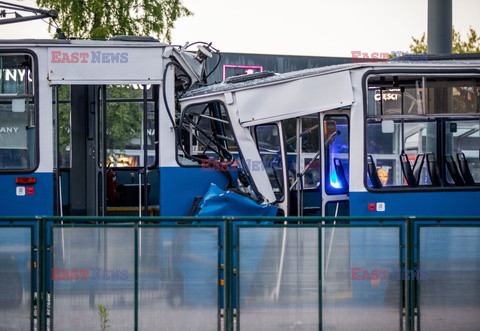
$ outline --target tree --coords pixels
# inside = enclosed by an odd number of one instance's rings
[[[158,38],[163,38],[166,42],[171,42],[171,31],[174,26],[174,22],[180,17],[193,15],[183,4],[180,0],[59,0],[37,0],[37,6],[55,9],[59,15],[58,20],[61,29],[68,37],[85,38],[97,38],[102,39],[111,37],[115,35],[153,35]]]
[[[470,27],[468,32],[466,41],[462,41],[460,33],[453,28],[452,29],[452,53],[473,53],[480,52],[480,36],[478,36],[475,30]],[[422,37],[418,39],[412,37],[413,43],[409,47],[411,52],[416,53],[427,53],[427,46],[426,35],[427,34],[423,33]]]

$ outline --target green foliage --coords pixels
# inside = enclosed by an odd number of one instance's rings
[[[104,331],[111,326],[108,325],[109,320],[108,317],[109,315],[107,307],[99,303],[97,307],[100,321],[100,327],[101,331]]]
[[[470,27],[467,36],[467,40],[463,41],[459,32],[452,28],[452,53],[473,53],[480,52],[480,36],[478,36],[475,30]],[[416,53],[427,53],[427,44],[426,35],[427,34],[423,33],[422,37],[418,39],[412,37],[413,43],[409,47],[411,52]]]
[[[59,129],[59,149],[61,153],[65,153],[70,144],[70,102],[69,104],[70,96],[70,86],[64,85],[59,86],[58,95],[58,99],[64,101],[68,101],[68,103],[59,103],[58,107],[59,107],[58,117]]]
[[[135,89],[132,85],[108,85],[106,88],[107,99],[112,100],[107,102],[106,119],[106,146],[108,155],[117,156],[116,154],[123,153],[128,147],[132,147],[133,142],[137,141],[137,145],[141,139],[141,134],[143,115],[143,90],[140,88]],[[64,101],[59,104],[59,148],[61,153],[65,153],[70,144],[70,114],[71,110],[70,97],[70,86],[63,85],[59,87],[59,100]],[[128,102],[114,102],[115,99],[120,100],[124,99],[133,100]]]
[[[176,20],[181,17],[193,15],[182,3],[181,0],[60,0],[37,0],[37,5],[44,8],[55,9],[59,15],[58,20],[60,27],[67,37],[103,39],[118,35],[153,35],[158,38],[164,38],[167,42],[171,42],[171,31]]]
[[[418,39],[412,37],[412,39],[414,43],[409,45],[410,51],[413,53],[418,54],[422,54],[427,53],[427,48],[426,35],[427,34],[423,33],[422,37]]]
[[[139,102],[132,103],[132,102],[123,103],[117,102],[111,102],[107,103],[107,122],[106,147],[111,155],[115,149],[122,153],[129,146],[134,139],[141,140],[141,133],[143,114],[143,103],[141,102],[143,95],[143,89],[134,89],[131,85],[123,86],[119,86],[111,85],[107,87],[107,99],[139,99]]]

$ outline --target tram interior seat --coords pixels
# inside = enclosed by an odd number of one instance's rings
[[[475,181],[471,173],[468,165],[468,161],[466,158],[464,153],[463,152],[461,153],[457,153],[457,159],[460,171],[464,181],[466,185],[475,185]]]
[[[381,188],[384,186],[383,185],[378,175],[375,162],[374,161],[372,155],[367,155],[367,172],[369,176],[373,188]]]
[[[344,191],[347,192],[349,191],[349,186],[348,181],[346,177],[343,165],[340,159],[338,158],[334,158],[334,163],[335,169],[337,176],[338,180],[339,180]]]
[[[426,154],[427,162],[427,168],[430,179],[433,186],[442,186],[442,182],[439,169],[434,153],[428,153]]]
[[[448,154],[446,156],[445,154],[447,168],[456,186],[464,186],[465,182],[460,173],[456,163],[452,156],[453,155]]]
[[[417,154],[414,164],[412,169],[410,162],[406,153],[402,152],[400,156],[400,161],[403,174],[407,182],[409,187],[416,187],[419,185],[420,177],[425,157],[425,154]]]

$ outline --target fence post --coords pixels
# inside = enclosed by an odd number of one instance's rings
[[[48,278],[46,275],[46,258],[45,254],[46,248],[46,230],[45,223],[46,221],[44,217],[37,217],[37,222],[38,226],[37,233],[37,329],[41,331],[47,329],[46,317],[47,313],[47,309],[46,282]]]
[[[406,229],[405,236],[405,271],[402,276],[404,276],[405,282],[405,303],[406,325],[406,330],[410,331],[414,330],[415,295],[414,290],[413,270],[415,270],[414,257],[414,218],[408,216],[405,220],[406,225],[405,228]]]
[[[134,230],[134,331],[138,330],[138,270],[139,248],[139,223],[135,221]]]
[[[233,219],[226,218],[224,219],[225,225],[224,246],[225,266],[225,270],[224,274],[225,276],[224,300],[225,304],[225,330],[230,331],[234,330],[233,315],[233,286],[235,286],[233,276]]]
[[[322,234],[324,230],[323,226],[324,222],[323,220],[322,222],[318,222],[318,262],[319,284],[319,294],[318,292],[319,298],[319,331],[323,331],[323,280],[324,282],[323,275],[323,267],[324,269],[322,258],[323,247]]]

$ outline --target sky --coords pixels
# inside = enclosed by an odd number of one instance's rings
[[[183,4],[195,15],[178,19],[172,32],[172,44],[183,45],[187,42],[203,41],[208,42],[221,51],[228,52],[290,55],[327,56],[339,56],[350,57],[353,50],[371,54],[375,52],[384,53],[408,51],[413,37],[420,38],[427,28],[427,8],[428,0],[297,0],[293,1],[277,0],[183,0]],[[453,0],[453,25],[465,38],[470,26],[480,33],[480,0]],[[32,22],[4,25],[0,26],[0,38],[49,38],[48,25],[40,20]],[[37,7],[34,0],[10,1],[28,6]]]

